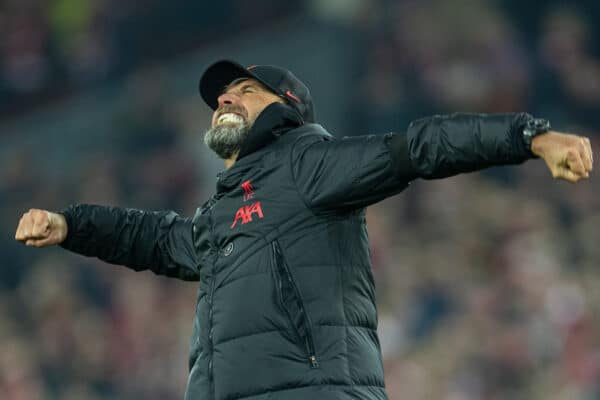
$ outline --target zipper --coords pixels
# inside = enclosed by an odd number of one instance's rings
[[[294,330],[304,347],[307,355],[307,358],[311,368],[318,368],[319,364],[316,355],[311,321],[306,310],[298,287],[280,248],[279,244],[276,240],[272,242],[273,259],[276,270],[275,273],[277,286],[282,307],[285,311],[289,321]],[[297,312],[300,314],[300,324],[304,323],[304,330],[300,329],[294,322],[295,319],[290,310],[286,305],[284,299],[284,279],[289,286],[293,293],[293,298],[298,308]],[[306,334],[301,334],[303,330]]]
[[[213,337],[213,306],[215,286],[216,277],[215,272],[219,254],[217,246],[214,240],[214,226],[212,218],[212,208],[221,196],[215,195],[210,200],[207,208],[208,220],[211,240],[210,242],[211,248],[214,252],[214,256],[212,266],[212,272],[209,283],[208,298],[209,313],[208,320],[209,357],[208,366],[208,376],[210,387],[210,395],[213,400],[215,397],[215,388],[213,372],[213,358],[214,354]]]
[[[211,398],[215,399],[215,391],[213,371],[213,356],[214,352],[213,341],[213,303],[215,276],[214,278],[214,274],[211,278],[209,290],[209,319],[208,323],[209,327],[209,352],[208,375],[210,386]]]
[[[197,294],[197,298],[195,310],[195,316],[193,324],[192,332],[193,332],[191,347],[191,353],[188,362],[188,369],[191,373],[191,371],[198,358],[200,351],[199,347],[200,339],[200,334],[201,330],[199,325],[198,312],[200,301],[200,296],[201,292],[199,288]]]

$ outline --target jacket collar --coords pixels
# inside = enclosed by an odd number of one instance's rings
[[[254,123],[241,149],[236,161],[233,166],[228,169],[221,172],[217,175],[217,193],[225,192],[239,185],[243,174],[246,170],[254,165],[253,158],[248,156],[253,154],[275,141],[278,137],[295,128],[303,124],[303,120],[298,112],[289,106],[279,103],[273,103],[265,108],[257,118]]]
[[[285,132],[302,124],[302,119],[298,112],[289,106],[279,103],[273,103],[268,106],[259,114],[242,146],[236,162],[245,156],[252,153],[269,144]]]

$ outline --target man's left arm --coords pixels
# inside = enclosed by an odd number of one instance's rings
[[[411,181],[417,178],[435,179],[483,169],[490,166],[517,164],[538,156],[545,160],[554,177],[574,182],[587,176],[592,168],[592,152],[588,138],[551,131],[534,136],[529,146],[522,130],[535,121],[528,113],[514,114],[457,114],[420,119],[410,124],[406,134],[394,133],[343,138],[339,140],[328,137],[307,136],[296,141],[292,153],[292,176],[306,205],[316,212],[324,212],[356,209],[368,206],[405,189]]]
[[[536,156],[544,160],[554,177],[574,182],[587,177],[592,169],[593,159],[589,138],[551,131],[534,136],[529,144],[523,132],[534,118],[524,113],[517,114],[456,114],[424,118],[411,123],[405,136],[395,138],[396,154],[400,170],[409,171],[410,176],[428,179],[435,179],[478,170],[491,166],[518,164]]]

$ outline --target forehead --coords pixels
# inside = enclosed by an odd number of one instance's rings
[[[239,89],[245,86],[250,86],[271,93],[273,92],[256,79],[252,78],[248,78],[242,77],[235,80],[229,84],[224,88],[222,93],[226,93],[235,89]]]

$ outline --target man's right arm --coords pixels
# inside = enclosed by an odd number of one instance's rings
[[[149,269],[157,274],[187,280],[199,280],[199,265],[193,243],[192,223],[190,219],[185,219],[172,212],[146,212],[140,210],[91,205],[76,205],[71,206],[57,214],[41,210],[31,210],[22,217],[15,238],[29,245],[39,247],[52,244],[57,244],[66,249],[87,256],[93,256],[110,263],[124,265],[138,271]]]

